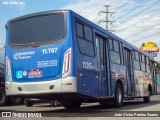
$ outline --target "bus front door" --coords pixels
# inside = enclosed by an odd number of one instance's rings
[[[127,95],[130,96],[134,96],[134,83],[133,78],[132,75],[133,77],[132,72],[132,61],[131,63],[132,59],[131,61],[132,57],[131,54],[132,56],[132,51],[130,49],[126,48],[124,48],[125,58],[124,56],[125,61],[126,71],[127,87],[128,90],[126,91],[128,92]]]

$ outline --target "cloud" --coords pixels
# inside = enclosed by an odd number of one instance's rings
[[[121,1],[117,0],[80,0],[68,5],[63,8],[74,10],[72,11],[74,11],[88,19],[97,24],[98,24],[98,21],[103,20],[105,20],[105,14],[101,14],[98,16],[98,12],[105,10],[104,4],[108,4],[112,6],[108,10],[112,12],[117,12],[111,17],[109,14],[109,20],[114,20],[117,22],[112,25],[109,24],[109,28],[115,30],[116,30],[115,34],[131,43],[139,48],[140,47],[142,43],[146,42],[151,41],[155,42],[159,47],[160,45],[159,39],[160,37],[160,32],[159,30],[160,26],[159,17],[160,19],[160,14],[158,10],[159,8],[160,1],[146,1],[126,0]],[[105,23],[101,23],[100,25],[104,28],[105,28]],[[159,58],[157,59],[156,57],[157,61]]]
[[[66,9],[70,9],[81,15],[86,18],[94,22],[97,22],[96,20],[97,18],[97,14],[98,16],[99,11],[103,9],[103,6],[102,6],[104,2],[105,4],[106,0],[86,0],[88,1],[84,0],[80,0],[78,1],[77,1],[74,3],[68,5],[62,8]]]

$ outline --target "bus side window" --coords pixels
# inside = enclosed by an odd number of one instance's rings
[[[144,55],[140,54],[140,59],[141,69],[144,73],[146,70],[145,63],[145,59]]]
[[[135,51],[135,59],[139,61],[139,53]]]
[[[134,51],[134,69],[139,70],[140,70],[140,66],[139,53],[136,51]]]
[[[151,72],[150,68],[151,70],[150,66],[151,68],[150,64],[150,61],[148,57],[146,57],[146,69],[149,74]]]
[[[76,23],[76,32],[77,38],[79,49],[81,54],[84,55],[91,57],[94,57],[95,55],[94,49],[93,36],[92,38],[93,33],[91,28],[81,23],[77,22]]]
[[[118,42],[114,40],[114,51],[119,52],[119,43]]]
[[[113,40],[111,39],[109,39],[109,46],[112,51],[113,49]]]
[[[146,64],[149,65],[149,59],[150,58],[146,57]]]
[[[110,47],[110,56],[111,62],[118,64],[122,64],[121,63],[120,51],[119,48],[120,50],[119,42],[115,41],[116,40],[109,39]]]
[[[79,23],[76,23],[76,32],[78,37],[82,37],[83,39],[83,25]]]
[[[86,26],[84,26],[84,35],[86,40],[92,41],[93,40],[92,35],[92,29]]]

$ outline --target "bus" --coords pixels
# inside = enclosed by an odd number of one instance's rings
[[[4,72],[4,57],[5,57],[4,53],[5,49],[4,51],[5,47],[4,49],[4,44],[0,43],[0,106],[11,105],[19,105],[23,103],[23,99],[22,99],[18,97],[8,97],[6,96],[5,87]]]
[[[70,10],[54,10],[43,12],[35,13],[19,17],[9,20],[6,26],[6,33],[7,35],[5,48],[5,76],[6,94],[9,96],[13,96],[25,98],[52,99],[59,100],[64,107],[68,109],[75,108],[79,108],[83,102],[98,102],[102,104],[109,100],[111,100],[115,107],[122,107],[124,99],[133,98],[143,98],[147,104],[150,100],[150,96],[155,94],[155,84],[156,64],[153,58],[147,54],[126,41],[109,32],[74,12]]]

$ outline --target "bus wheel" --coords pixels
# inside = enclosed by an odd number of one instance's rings
[[[24,103],[27,107],[32,107],[33,106],[33,102],[30,100],[25,100]]]
[[[122,87],[119,83],[116,85],[115,92],[115,97],[113,101],[115,107],[119,108],[120,107],[123,105],[123,92]]]
[[[70,100],[72,101],[67,101],[60,103],[65,107],[63,108],[70,109],[76,109],[80,108],[81,104],[81,102],[80,101],[76,101]]]
[[[149,103],[150,101],[151,90],[149,88],[148,90],[148,96],[143,97],[144,103]]]
[[[61,103],[57,100],[51,100],[51,103],[50,101],[51,106],[55,107],[53,106],[59,106],[60,104]]]
[[[12,97],[10,98],[11,100],[12,105],[19,105],[23,103],[23,99],[18,97]]]
[[[7,99],[7,95],[6,97],[5,90],[4,89],[0,89],[0,106],[2,106],[6,105]]]

